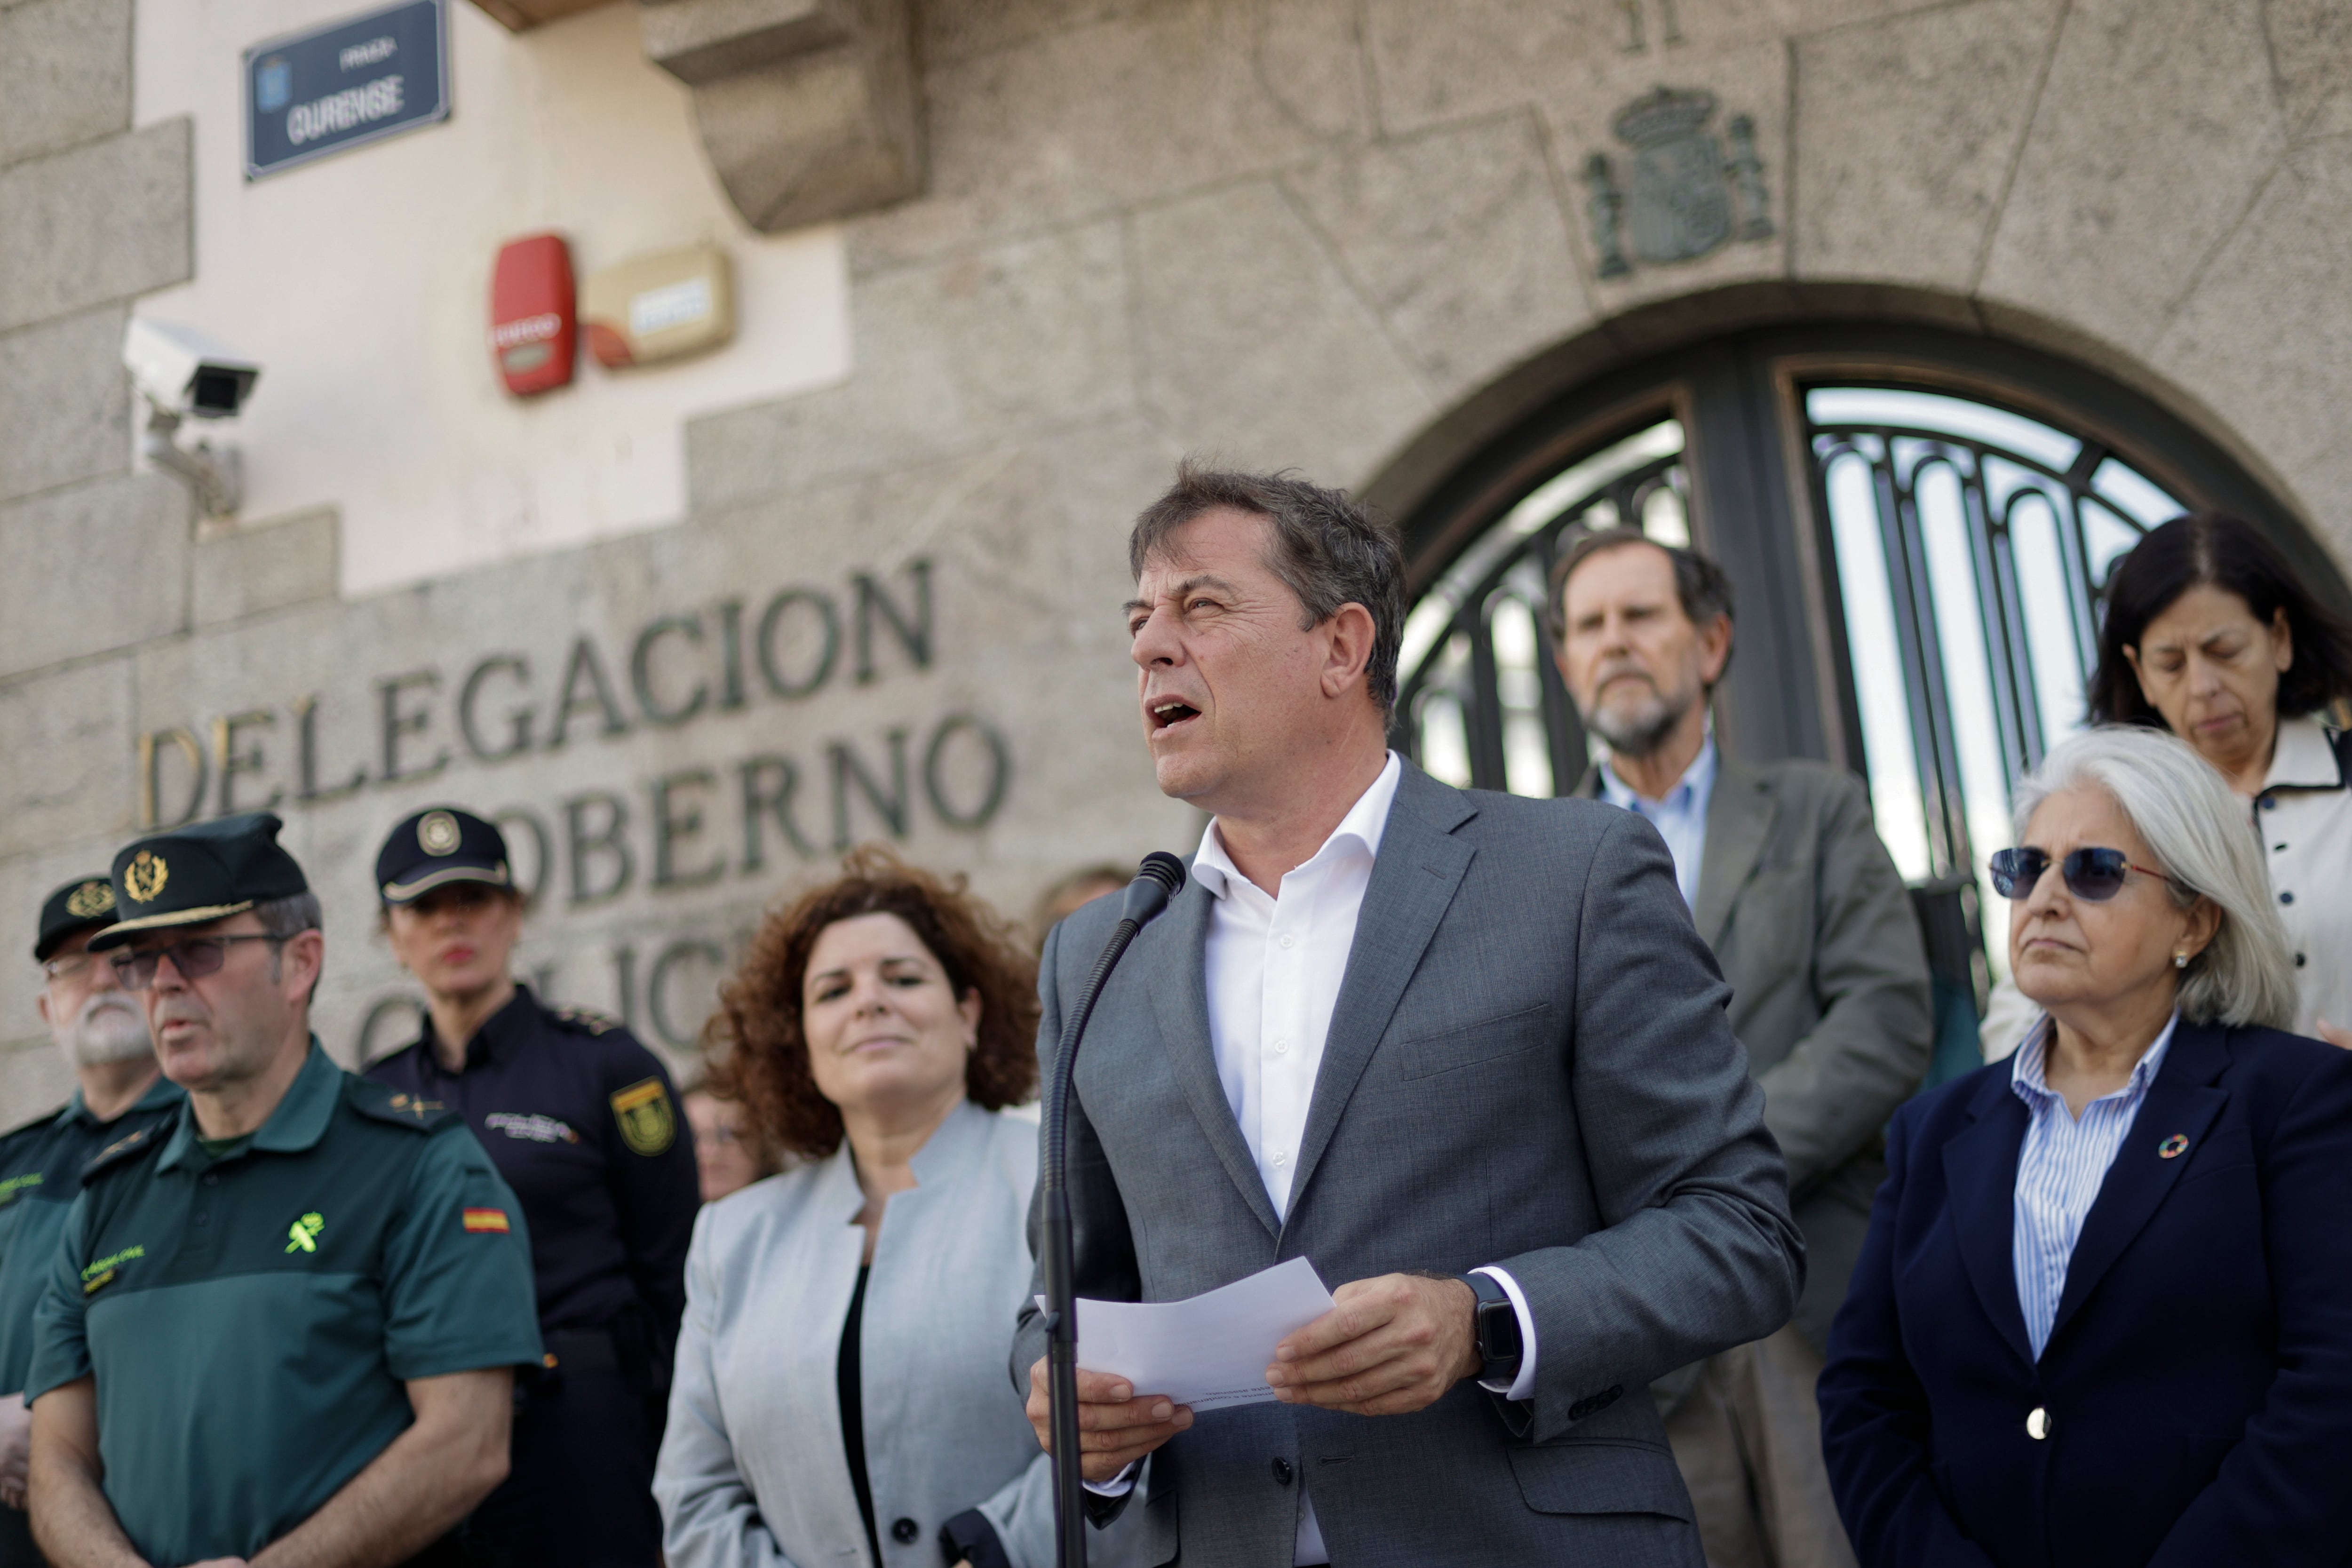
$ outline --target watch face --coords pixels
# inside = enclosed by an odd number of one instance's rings
[[[1516,1360],[1523,1353],[1517,1314],[1511,1304],[1507,1301],[1496,1303],[1482,1303],[1476,1314],[1478,1343],[1482,1358],[1489,1362]]]

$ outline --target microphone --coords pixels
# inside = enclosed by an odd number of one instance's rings
[[[1094,1006],[1110,974],[1141,928],[1160,914],[1187,880],[1183,862],[1165,851],[1148,854],[1124,895],[1121,916],[1064,1029],[1042,1110],[1045,1159],[1039,1184],[1047,1306],[1049,1402],[1055,1496],[1056,1563],[1059,1568],[1087,1568],[1086,1518],[1079,1445],[1073,1227],[1066,1187],[1066,1114],[1077,1051]]]

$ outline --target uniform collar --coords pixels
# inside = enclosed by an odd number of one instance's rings
[[[178,1086],[159,1073],[156,1078],[135,1101],[117,1115],[117,1119],[134,1112],[165,1108],[176,1102],[184,1094]],[[91,1129],[111,1123],[101,1123],[87,1107],[81,1089],[77,1085],[68,1102],[56,1118],[58,1124],[77,1123]]]
[[[1390,751],[1384,767],[1306,866],[1313,866],[1336,853],[1335,847],[1346,840],[1360,846],[1367,855],[1375,859],[1402,778],[1402,763],[1397,753]],[[1222,900],[1234,882],[1245,880],[1225,851],[1215,818],[1211,820],[1193,861],[1192,874],[1212,896]]]
[[[511,999],[484,1021],[467,1043],[463,1072],[499,1058],[510,1046],[525,1036],[537,1013],[536,1002],[527,985],[517,982]],[[448,1076],[435,1049],[435,1029],[427,1014],[421,1042],[422,1052],[434,1069]]]
[[[2317,717],[2308,715],[2279,721],[2275,738],[2273,761],[2263,781],[2263,793],[2277,788],[2333,789],[2345,787],[2347,784],[2328,730]]]
[[[304,1062],[282,1100],[251,1138],[250,1150],[272,1152],[300,1152],[314,1147],[324,1135],[340,1095],[342,1072],[312,1034]],[[182,1107],[159,1162],[159,1170],[170,1171],[202,1155],[192,1102]]]

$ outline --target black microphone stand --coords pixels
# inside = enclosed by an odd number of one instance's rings
[[[1087,1515],[1082,1479],[1076,1374],[1076,1293],[1072,1220],[1066,1186],[1066,1113],[1078,1047],[1093,1008],[1110,974],[1141,927],[1159,915],[1187,879],[1182,862],[1164,851],[1147,856],[1126,892],[1121,917],[1064,1028],[1041,1112],[1045,1152],[1040,1180],[1044,1276],[1046,1288],[1050,1420],[1056,1506],[1055,1531],[1057,1568],[1087,1568]]]

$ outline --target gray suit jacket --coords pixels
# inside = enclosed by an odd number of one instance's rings
[[[831,1158],[765,1180],[700,1210],[688,1264],[688,1300],[654,1489],[664,1521],[664,1552],[671,1568],[873,1568],[845,1457],[836,1381],[838,1349],[861,1258],[864,1233],[854,1222],[865,1201],[845,1146]],[[986,1513],[1016,1568],[1051,1568],[1053,1521],[1051,1471],[1024,1415],[1023,1395],[1006,1390],[996,1372],[1004,1323],[1030,1287],[1023,1224],[1034,1177],[1037,1138],[1031,1123],[963,1104],[912,1160],[919,1185],[888,1200],[866,1298],[861,1336],[864,1438],[884,1568],[939,1568],[940,1525],[973,1506]],[[1138,1563],[1142,1531],[1125,1521],[1093,1540],[1094,1562],[1115,1568]],[[891,1526],[913,1520],[914,1539],[899,1542]]]
[[[1213,1059],[1202,965],[1210,896],[1192,882],[1137,942],[1105,993],[1078,1059],[1070,1164],[1080,1294],[1123,1300],[1180,1300],[1301,1255],[1332,1285],[1390,1272],[1507,1266],[1529,1298],[1540,1347],[1534,1398],[1513,1405],[1465,1380],[1423,1412],[1378,1419],[1273,1405],[1211,1412],[1151,1458],[1144,1507],[1160,1561],[1181,1550],[1185,1568],[1288,1564],[1303,1479],[1335,1562],[1357,1567],[1581,1562],[1699,1568],[1688,1498],[1646,1387],[1662,1372],[1769,1332],[1787,1321],[1802,1283],[1803,1256],[1757,1089],[1722,1010],[1728,994],[1682,902],[1662,840],[1636,816],[1590,803],[1457,792],[1407,765],[1387,825],[1328,1037],[1286,1221],[1277,1221],[1221,1086]],[[1117,917],[1118,900],[1099,900],[1058,927],[1043,961],[1040,1051],[1045,1058]],[[1022,1313],[1011,1363],[1021,1386],[1045,1342],[1034,1307]]]
[[[1780,1144],[1808,1255],[1807,1284],[1795,1321],[1818,1350],[1825,1346],[1829,1322],[1842,1301],[1884,1176],[1883,1127],[1922,1080],[1933,1045],[1929,975],[1916,919],[1898,873],[1874,830],[1866,790],[1853,776],[1811,761],[1741,763],[1722,758],[1708,810],[1694,921],[1733,989],[1728,1018],[1766,1094],[1765,1123]],[[1598,774],[1589,772],[1578,794],[1597,794]]]

